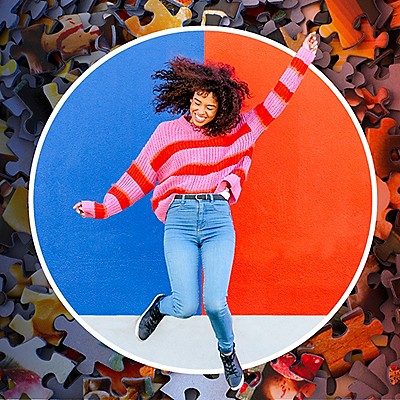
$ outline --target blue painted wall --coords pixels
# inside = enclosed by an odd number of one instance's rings
[[[204,33],[190,31],[151,39],[131,47],[118,54],[93,71],[72,93],[57,115],[47,134],[39,159],[34,190],[34,210],[39,243],[48,268],[59,289],[75,311],[82,315],[110,315],[141,314],[155,294],[170,292],[163,252],[162,239],[164,225],[158,221],[151,209],[150,194],[125,211],[106,220],[81,219],[71,207],[81,199],[102,201],[104,194],[129,166],[160,122],[174,117],[167,114],[156,115],[151,104],[154,81],[149,77],[156,70],[164,67],[164,63],[178,54],[203,62],[204,52]]]

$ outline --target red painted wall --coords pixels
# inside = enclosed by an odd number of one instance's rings
[[[340,101],[317,75],[309,70],[287,108],[260,138],[256,145],[250,174],[238,203],[232,207],[237,235],[237,244],[234,268],[229,291],[229,304],[233,314],[245,314],[320,315],[329,313],[345,292],[358,268],[366,245],[371,216],[372,191],[366,155],[354,124]],[[278,49],[258,41],[236,35],[232,46],[232,36],[225,33],[205,32],[205,59],[224,62],[235,66],[238,77],[248,82],[254,97],[247,102],[246,110],[260,102],[273,87],[289,63],[292,57]]]

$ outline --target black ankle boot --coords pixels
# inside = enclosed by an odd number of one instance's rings
[[[232,390],[236,390],[240,389],[244,382],[244,376],[243,371],[240,364],[235,351],[235,347],[230,355],[224,355],[220,350],[220,355],[224,368],[225,373],[225,377],[229,385]]]
[[[154,331],[165,315],[161,313],[159,309],[159,304],[161,300],[165,295],[159,293],[153,300],[145,311],[138,320],[136,325],[135,334],[139,340],[143,341],[147,339]]]

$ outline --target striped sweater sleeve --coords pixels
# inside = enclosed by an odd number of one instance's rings
[[[152,190],[155,186],[157,179],[157,173],[153,169],[150,163],[152,157],[156,154],[157,148],[157,142],[154,138],[154,133],[138,156],[120,178],[108,191],[105,195],[102,203],[86,200],[82,201],[82,208],[86,218],[104,219],[120,212],[133,204]]]
[[[271,92],[267,96],[265,100],[247,113],[243,114],[243,117],[252,130],[254,142],[262,132],[266,129],[269,124],[281,114],[301,82],[308,67],[315,58],[315,54],[302,46],[292,59],[290,64],[281,77]]]

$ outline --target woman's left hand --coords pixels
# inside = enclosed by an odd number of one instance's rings
[[[302,46],[311,51],[315,54],[318,48],[318,42],[317,35],[314,31],[313,33],[311,33],[305,38]]]

